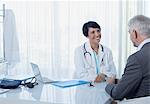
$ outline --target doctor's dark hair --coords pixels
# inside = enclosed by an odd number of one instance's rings
[[[88,37],[88,34],[89,28],[99,28],[101,31],[101,28],[98,23],[97,23],[93,21],[89,21],[83,25],[82,30],[83,33],[85,37]]]

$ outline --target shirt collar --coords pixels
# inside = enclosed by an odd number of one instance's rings
[[[93,52],[93,49],[92,49],[89,41],[87,41],[88,50],[91,52]],[[99,48],[98,53],[101,53],[102,51],[102,47],[100,43],[99,44]]]
[[[137,51],[141,50],[141,49],[145,44],[150,42],[150,38],[149,38],[147,39],[146,39],[138,46]]]

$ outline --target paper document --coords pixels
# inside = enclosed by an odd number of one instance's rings
[[[79,80],[68,80],[66,81],[58,81],[54,83],[51,83],[52,85],[64,88],[69,87],[76,86],[84,84],[89,84],[90,82],[89,81]]]

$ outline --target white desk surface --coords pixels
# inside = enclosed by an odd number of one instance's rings
[[[31,89],[24,87],[19,88],[11,90],[8,92],[1,94],[0,95],[0,104],[103,104],[108,101],[108,100],[110,97],[105,91],[105,89],[106,83],[102,83],[98,84],[94,87],[90,87],[87,85],[83,85],[76,87],[62,88],[56,87],[50,84],[44,84],[44,85],[39,83],[39,84],[32,89]]]
[[[14,99],[4,98],[0,98],[0,100],[1,104],[56,104],[54,103],[44,102],[34,101],[26,100]]]

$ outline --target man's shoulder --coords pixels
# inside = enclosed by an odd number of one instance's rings
[[[140,53],[149,53],[150,47],[150,42],[148,43],[147,43],[143,46],[139,52]]]
[[[142,57],[140,56],[145,57],[148,55],[149,55],[150,51],[150,43],[145,44],[142,48],[140,48],[142,49],[133,54],[134,55],[137,57]]]
[[[145,62],[146,58],[147,60],[148,58],[150,54],[149,55],[150,51],[149,53],[150,48],[150,44],[146,44],[141,48],[142,49],[138,51],[129,56],[128,61],[130,60],[131,61],[135,61],[136,60],[140,62],[138,63]]]
[[[136,61],[134,60],[139,58],[138,57],[142,56],[140,54],[142,53],[139,51],[136,52],[132,54],[128,57],[128,61]]]

